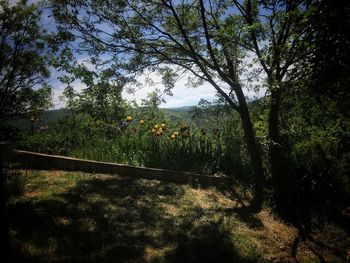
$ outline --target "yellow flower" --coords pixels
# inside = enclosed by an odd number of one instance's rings
[[[157,124],[153,126],[155,127],[153,128],[158,129],[159,126]]]
[[[139,121],[140,125],[142,125],[146,122],[142,119]]]
[[[172,134],[171,137],[171,139],[174,139],[172,140],[176,139],[177,136],[174,134]]]
[[[133,117],[129,115],[128,117],[127,115],[127,121],[130,122],[133,120]]]
[[[164,124],[163,122],[161,125],[162,128],[165,128],[166,126],[165,122]]]
[[[158,132],[163,132],[163,128],[161,127],[160,126],[158,130],[160,131]]]
[[[152,133],[156,133],[158,131],[156,129],[152,128]]]
[[[177,131],[172,134],[175,135],[177,137],[179,135],[179,131],[178,133]]]

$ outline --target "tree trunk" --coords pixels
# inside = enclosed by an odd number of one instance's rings
[[[8,217],[7,212],[5,187],[6,183],[6,171],[4,171],[4,167],[3,163],[6,157],[11,154],[8,151],[8,149],[11,149],[10,144],[7,142],[0,142],[0,230],[2,251],[3,251],[1,258],[2,258],[3,262],[9,262],[10,248],[9,230],[8,225]]]
[[[280,91],[276,90],[271,90],[270,107],[269,122],[268,128],[269,150],[270,168],[272,180],[272,185],[274,193],[274,198],[276,209],[281,215],[289,217],[292,210],[290,206],[290,196],[289,198],[290,190],[287,163],[285,159],[283,148],[283,144],[280,133],[279,126],[280,126],[279,117],[280,104],[281,96]]]
[[[265,179],[262,164],[261,156],[256,142],[255,135],[252,124],[246,100],[242,91],[236,93],[239,103],[239,113],[241,117],[244,132],[248,151],[253,169],[255,177],[254,192],[254,198],[251,207],[254,212],[260,212],[262,208],[263,198],[263,190]]]

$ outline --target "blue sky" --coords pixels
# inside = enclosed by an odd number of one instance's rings
[[[198,104],[199,100],[203,98],[209,101],[215,99],[215,89],[208,83],[204,83],[203,85],[196,88],[190,88],[186,87],[187,78],[191,74],[187,74],[175,84],[173,91],[173,96],[165,96],[166,103],[162,103],[161,107],[169,108],[193,105]],[[142,99],[146,98],[147,94],[153,91],[157,88],[161,90],[163,89],[161,82],[161,78],[155,74],[151,74],[151,77],[154,83],[153,85],[144,85],[140,88],[134,86],[135,90],[133,94],[123,91],[123,97],[129,101],[134,100],[138,103],[140,103]],[[53,108],[61,108],[65,106],[65,102],[61,98],[65,85],[56,79],[64,73],[53,71],[51,77],[50,84],[53,88]],[[47,10],[44,10],[41,23],[44,27],[55,28],[55,22],[53,18]],[[86,87],[80,81],[76,81],[72,84],[76,91],[80,91]],[[79,57],[79,61],[83,62],[87,57],[76,55]],[[139,80],[141,83],[145,83],[145,77],[141,76]],[[14,4],[17,0],[10,0],[10,4]],[[29,3],[39,2],[37,0],[30,0]]]
[[[216,98],[215,94],[216,94],[214,87],[210,84],[206,82],[202,85],[194,88],[192,87],[188,87],[187,82],[188,77],[193,77],[189,72],[175,83],[175,87],[172,89],[173,96],[165,96],[166,103],[162,103],[159,107],[166,108],[172,108],[177,107],[197,105],[201,98],[211,101]],[[132,93],[128,93],[125,89],[122,94],[124,98],[130,101],[135,100],[139,105],[142,99],[146,98],[147,94],[157,89],[163,90],[163,86],[161,83],[161,77],[155,73],[146,73],[139,77],[138,82],[142,83],[141,87],[135,86],[131,86],[136,90]],[[64,107],[64,102],[59,97],[61,96],[65,86],[58,81],[55,80],[55,76],[53,76],[51,84],[54,88],[54,95],[53,99],[55,108],[59,108]],[[251,83],[252,87],[248,87],[246,82],[242,81],[244,92],[247,97],[252,98],[260,97],[264,96],[266,91],[265,89],[260,89],[257,93],[253,89],[254,86],[260,84],[259,80]],[[72,84],[76,91],[80,91],[86,87],[81,82],[77,81]],[[151,79],[151,81],[146,81],[146,76]]]
[[[162,103],[161,107],[168,108],[178,107],[185,106],[194,105],[198,104],[199,100],[202,98],[209,100],[213,100],[215,97],[215,90],[209,83],[205,83],[201,86],[194,88],[190,88],[186,86],[187,78],[185,77],[176,82],[174,89],[172,91],[174,96],[169,96],[165,95],[166,103]],[[151,74],[153,84],[144,84],[140,88],[135,86],[135,92],[129,94],[127,91],[123,91],[122,96],[129,101],[134,100],[139,104],[142,99],[146,98],[147,94],[153,91],[157,88],[162,90],[163,88],[160,77],[155,74]],[[54,94],[53,99],[55,108],[59,108],[64,106],[64,101],[61,101],[59,97],[61,96],[65,86],[57,81],[56,82],[53,77],[51,84],[54,88]],[[72,84],[76,91],[80,91],[86,87],[80,82],[78,81]],[[143,80],[145,77],[141,76],[139,81],[145,83]]]
[[[190,72],[176,82],[173,91],[173,96],[165,96],[166,103],[162,103],[161,107],[169,108],[193,105],[198,104],[199,100],[203,98],[210,101],[214,99],[216,93],[214,87],[207,83],[195,88],[190,88],[186,85],[188,77],[191,77]],[[157,88],[161,90],[163,89],[160,76],[159,76],[154,73],[150,74],[153,84],[147,84],[145,80],[147,75],[141,76],[140,75],[139,82],[143,84],[141,88],[135,87],[135,92],[131,94],[125,91],[123,93],[123,97],[128,100],[134,100],[140,104],[142,98],[146,98],[147,94]],[[65,103],[60,98],[65,87],[57,78],[61,73],[53,71],[50,83],[53,88],[54,93],[53,96],[53,100],[54,108],[60,108],[65,106]],[[44,10],[43,17],[41,23],[47,28],[55,28],[55,23],[53,18],[49,14],[48,10]],[[251,98],[264,96],[265,90],[263,89],[258,92],[254,92],[252,89],[248,89],[243,80],[242,84],[245,86],[244,91],[246,96]],[[76,91],[80,91],[86,87],[78,81],[77,81],[72,84]],[[259,80],[250,84],[255,85],[259,84]],[[17,0],[10,0],[10,4],[14,4]],[[37,2],[37,0],[30,0],[29,3]],[[79,58],[79,60],[83,61],[84,57]]]

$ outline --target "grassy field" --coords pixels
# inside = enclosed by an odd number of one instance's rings
[[[199,189],[154,180],[136,179],[125,177],[58,171],[19,171],[24,182],[24,193],[10,196],[8,207],[9,211],[13,262],[294,262],[298,260],[302,262],[343,262],[346,247],[340,246],[350,240],[341,231],[337,232],[334,227],[323,233],[322,240],[331,242],[330,248],[322,248],[318,245],[305,242],[299,244],[295,257],[291,257],[291,246],[297,233],[296,229],[276,219],[266,209],[256,215],[250,214],[244,207],[245,202],[238,196],[211,188]],[[331,248],[336,245],[334,237],[341,241],[337,251],[342,250],[339,256]]]

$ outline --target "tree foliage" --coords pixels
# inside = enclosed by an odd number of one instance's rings
[[[86,114],[90,115],[95,120],[100,120],[109,123],[119,121],[124,117],[125,111],[125,103],[122,97],[123,84],[120,82],[111,82],[103,73],[99,74],[93,71],[88,70],[86,66],[79,64],[71,67],[70,75],[66,75],[60,78],[61,82],[67,85],[63,93],[63,96],[66,101],[67,108],[77,113]],[[80,92],[75,91],[72,82],[78,79],[87,87]]]
[[[313,214],[321,214],[323,218],[334,218],[340,215],[350,201],[350,183],[348,162],[349,158],[350,127],[349,123],[349,92],[347,88],[349,84],[349,55],[348,44],[350,40],[348,34],[350,24],[346,22],[350,17],[350,5],[346,4],[342,6],[328,1],[318,1],[313,4],[309,18],[309,25],[305,32],[305,42],[313,46],[311,56],[307,56],[302,59],[300,65],[305,70],[296,83],[286,92],[281,105],[281,128],[283,140],[286,146],[285,155],[288,161],[288,181],[289,189],[286,193],[290,204],[295,207],[299,207],[299,213],[309,216]]]
[[[14,5],[10,5],[8,1],[0,1],[0,120],[5,120],[19,114],[31,111],[45,110],[51,106],[51,89],[47,82],[50,75],[49,64],[49,56],[50,42],[47,34],[40,24],[41,12],[40,4],[27,4],[27,1],[23,0],[18,2]]]
[[[262,187],[264,178],[261,160],[255,138],[245,97],[239,77],[240,70],[239,65],[243,53],[235,39],[245,33],[245,29],[237,26],[243,24],[234,12],[229,12],[230,8],[237,8],[236,4],[224,1],[185,1],[178,3],[171,1],[123,1],[119,2],[99,1],[59,1],[53,1],[53,11],[61,30],[75,35],[80,50],[89,50],[96,65],[109,65],[117,77],[125,76],[125,73],[129,73],[128,77],[142,73],[146,68],[160,71],[163,75],[163,80],[167,89],[171,88],[175,76],[185,71],[189,71],[201,80],[209,82],[222,97],[240,114],[243,124],[247,145],[256,177],[255,190],[257,211],[261,207],[262,199]],[[101,57],[106,57],[105,61],[101,61]],[[175,67],[176,71],[171,67]]]

